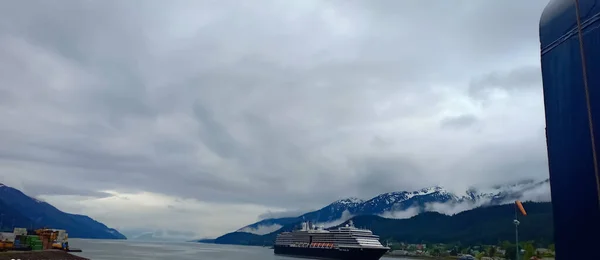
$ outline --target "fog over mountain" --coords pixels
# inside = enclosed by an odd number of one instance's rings
[[[461,194],[455,194],[439,186],[429,187],[414,191],[400,191],[381,194],[368,200],[356,198],[349,198],[336,201],[318,210],[307,212],[291,217],[265,219],[243,227],[235,231],[261,235],[265,235],[276,231],[286,226],[304,221],[310,221],[325,228],[336,226],[341,224],[356,216],[378,216],[393,219],[406,219],[427,212],[436,212],[447,215],[453,215],[480,207],[487,207],[497,205],[513,204],[515,200],[534,202],[550,202],[550,192],[549,179],[541,181],[527,180],[505,185],[496,185],[482,191],[472,188]]]

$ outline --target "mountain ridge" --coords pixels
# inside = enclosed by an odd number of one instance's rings
[[[441,186],[432,186],[413,191],[402,191],[382,193],[368,200],[353,197],[337,200],[320,209],[294,217],[264,219],[236,230],[235,232],[244,232],[259,235],[264,235],[275,231],[291,223],[308,220],[330,226],[334,226],[355,216],[364,215],[372,215],[397,218],[394,213],[401,212],[400,216],[410,217],[422,212],[446,210],[446,213],[456,213],[481,206],[500,205],[514,200],[523,198],[525,193],[540,189],[549,191],[549,179],[542,180],[544,181],[527,180],[501,185],[492,186],[491,190],[483,191],[473,188],[469,188],[462,194],[455,194],[445,189]],[[534,199],[530,201],[538,201]]]
[[[490,205],[479,207],[452,215],[447,215],[436,212],[427,212],[405,219],[392,219],[374,215],[361,215],[350,218],[356,226],[369,229],[375,234],[379,236],[381,241],[391,240],[409,243],[459,243],[467,245],[486,244],[496,244],[502,241],[514,238],[514,227],[512,221],[514,217],[514,205]],[[545,247],[553,242],[553,225],[552,204],[548,202],[525,202],[524,206],[528,212],[528,216],[520,218],[521,224],[519,228],[519,233],[523,241],[533,240]],[[299,223],[286,225],[277,231],[262,235],[243,232],[235,232],[229,233],[215,239],[213,243],[222,244],[251,245],[266,246],[273,244],[277,234],[294,229]],[[331,228],[346,224],[350,220],[347,220]]]
[[[67,213],[60,210],[48,203],[27,195],[19,190],[0,183],[0,212],[10,214],[15,221],[15,227],[37,228],[48,227],[67,230],[70,237],[77,238],[116,239],[126,239],[126,237],[118,231],[103,224],[85,215]],[[13,227],[10,222],[8,227]],[[6,223],[3,228],[7,228]]]

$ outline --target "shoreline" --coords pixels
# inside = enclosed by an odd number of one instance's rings
[[[0,252],[0,260],[9,259],[19,259],[40,260],[90,260],[90,259],[74,255],[64,251],[60,250],[50,249],[52,250],[32,251],[6,251]]]
[[[452,256],[441,257],[429,256],[423,256],[405,255],[399,255],[389,254],[385,254],[384,257],[391,258],[400,258],[419,259],[432,259],[447,260],[451,260],[458,259],[458,257]]]

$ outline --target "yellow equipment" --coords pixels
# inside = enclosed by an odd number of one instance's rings
[[[63,248],[63,244],[61,243],[55,242],[52,244],[52,248],[54,249],[58,249],[63,250],[66,248]]]
[[[0,241],[0,251],[3,251],[10,250],[14,248],[14,244],[13,242],[5,241]]]

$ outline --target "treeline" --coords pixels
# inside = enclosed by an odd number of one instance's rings
[[[513,241],[515,237],[515,228],[513,222],[515,215],[514,204],[496,206],[482,207],[449,216],[434,212],[423,213],[408,219],[388,219],[376,216],[358,216],[353,218],[355,226],[371,229],[375,235],[379,235],[382,243],[387,240],[400,241],[406,243],[419,243],[423,244],[434,243],[450,244],[459,242],[464,245],[473,245],[482,244],[493,245],[505,241]],[[551,203],[530,203],[524,203],[528,216],[519,216],[519,236],[522,241],[533,241],[543,247],[553,243],[553,228],[552,207]],[[285,227],[275,232],[264,235],[258,235],[241,232],[230,233],[216,239],[214,243],[225,244],[252,245],[268,246],[273,244],[276,236],[279,232],[292,230],[299,223],[283,226]]]
[[[501,206],[482,207],[460,213],[453,216],[449,216],[434,212],[426,212],[409,219],[387,219],[375,216],[358,216],[353,219],[355,226],[369,228],[376,234],[380,236],[382,242],[388,239],[410,243],[449,243],[460,242],[467,245],[482,244],[496,244],[501,241],[511,241],[515,239],[515,227],[513,223],[515,214],[513,205],[499,205]],[[546,245],[553,242],[553,220],[551,203],[525,203],[524,206],[527,210],[528,216],[519,216],[519,236],[522,241],[528,241],[532,240]]]
[[[474,256],[478,259],[485,257],[501,257],[505,259],[512,260],[516,259],[516,245],[508,241],[504,241],[494,245],[482,245],[484,244],[464,246],[460,242],[449,244],[427,244],[424,250],[428,256],[443,257],[443,258],[455,256],[455,257],[461,254],[469,254]],[[542,258],[546,257],[550,258],[554,258],[554,243],[547,246],[546,250],[535,250],[543,247],[539,245],[534,241],[525,241],[519,243],[519,248],[522,252],[520,255],[520,259],[529,259],[534,256],[538,258]],[[417,250],[415,245],[399,243],[394,240],[390,246],[392,250],[404,250],[409,252],[413,252]]]

